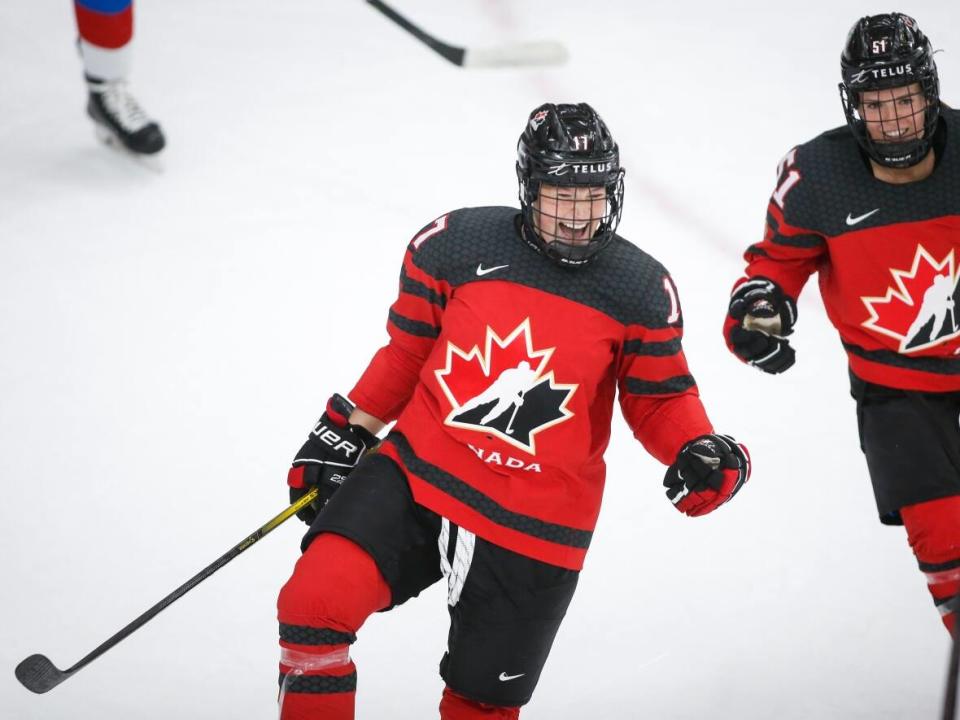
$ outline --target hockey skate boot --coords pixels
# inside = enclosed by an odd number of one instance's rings
[[[94,122],[98,137],[105,142],[112,143],[117,142],[131,152],[144,155],[156,154],[165,147],[165,138],[158,124],[147,115],[130,93],[125,80],[104,81],[88,77],[89,96],[87,106],[87,113]]]

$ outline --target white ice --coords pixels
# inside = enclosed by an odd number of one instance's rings
[[[663,497],[662,468],[645,454],[618,417],[610,450],[607,497],[581,584],[525,718],[924,719],[938,716],[949,642],[901,530],[879,525],[857,436],[842,350],[812,284],[801,303],[796,368],[774,379],[738,363],[723,347],[719,328],[742,248],[759,237],[776,164],[789,147],[843,122],[836,85],[844,32],[858,16],[892,8],[845,0],[798,3],[479,0],[396,0],[397,7],[445,39],[480,46],[527,39],[562,39],[572,52],[569,65],[550,71],[463,71],[445,63],[361,2],[138,1],[133,89],[170,137],[160,173],[97,145],[87,118],[70,3],[0,2],[0,618],[0,717],[21,720],[272,718],[277,690],[275,596],[293,566],[302,525],[290,522],[72,679],[43,697],[30,694],[13,679],[16,662],[39,651],[65,668],[285,506],[285,468],[331,391],[347,391],[381,342],[405,243],[419,227],[452,207],[515,203],[514,147],[528,110],[544,101],[590,101],[619,138],[628,172],[623,233],[672,269],[684,304],[687,352],[715,425],[750,444],[755,476],[735,501],[710,517],[688,520]],[[360,673],[359,718],[435,718],[447,622],[440,584],[399,610],[370,619],[353,651]],[[917,0],[903,6],[945,51],[938,58],[946,101],[955,100],[960,77],[960,5],[948,0]]]

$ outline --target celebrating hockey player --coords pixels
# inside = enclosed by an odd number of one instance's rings
[[[903,526],[948,630],[954,626],[953,602],[960,589],[960,329],[955,316],[960,242],[960,114],[940,102],[938,75],[930,42],[911,17],[898,13],[863,17],[851,28],[841,59],[841,97],[847,123],[791,150],[780,164],[778,185],[769,201],[764,239],[746,250],[747,274],[734,287],[724,331],[729,348],[743,360],[768,373],[781,373],[793,365],[796,356],[788,340],[797,319],[796,300],[809,276],[817,271],[824,304],[847,352],[861,440],[882,523]]]
[[[389,343],[376,353],[348,400],[336,394],[294,461],[288,480],[293,500],[317,485],[325,505],[303,513],[311,526],[301,545],[304,553],[278,599],[281,654],[281,718],[343,720],[353,717],[356,671],[348,650],[368,615],[402,604],[445,576],[448,589],[449,639],[439,670],[446,684],[439,708],[443,719],[515,718],[532,695],[577,583],[599,511],[615,395],[635,436],[654,457],[669,466],[664,483],[670,501],[686,515],[703,515],[729,500],[750,476],[747,451],[730,437],[713,433],[681,348],[683,321],[674,281],[656,260],[615,234],[623,204],[623,176],[617,146],[602,119],[588,104],[547,104],[531,113],[517,148],[521,210],[505,207],[464,208],[439,217],[416,234],[406,248],[396,301],[388,314]],[[395,419],[396,425],[373,454],[377,433]]]
[[[93,121],[100,137],[110,142],[117,142],[131,152],[146,155],[155,154],[165,147],[165,138],[158,124],[148,116],[130,92],[128,85],[133,33],[133,0],[73,0],[79,36],[78,45],[83,62],[88,90],[87,113]]]

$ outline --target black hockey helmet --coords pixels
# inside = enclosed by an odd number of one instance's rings
[[[842,82],[839,87],[847,122],[861,146],[871,159],[884,166],[900,168],[913,166],[921,161],[929,152],[939,113],[939,80],[930,42],[912,18],[899,12],[862,17],[850,30],[841,57]],[[881,142],[872,139],[866,125],[861,97],[861,92],[906,87],[914,84],[919,85],[924,108],[901,107],[901,100],[917,99],[916,95],[906,96],[891,104],[901,115],[883,119],[882,124],[897,127],[899,121],[909,114],[924,112],[924,128],[922,136],[901,141]]]
[[[578,266],[588,263],[611,242],[621,216],[623,201],[623,171],[619,162],[619,149],[603,120],[588,104],[548,104],[537,107],[530,115],[524,130],[518,141],[516,170],[518,178],[524,238],[542,253],[563,266]],[[576,198],[574,214],[578,224],[585,223],[587,228],[597,226],[591,237],[574,240],[577,230],[573,228],[560,229],[564,222],[555,215],[546,215],[543,206],[535,207],[543,184],[557,187],[558,191],[572,187],[603,187],[605,191],[605,210],[598,217],[587,211],[594,203]],[[538,225],[544,216],[552,219],[557,229],[554,233],[548,233]]]

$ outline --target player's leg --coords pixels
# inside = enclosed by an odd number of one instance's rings
[[[904,507],[900,510],[911,547],[916,555],[920,569],[926,576],[928,588],[948,630],[952,632],[955,624],[954,603],[960,594],[960,494]]]
[[[947,612],[946,603],[960,591],[960,429],[957,416],[960,405],[956,396],[897,392],[872,386],[861,386],[858,406],[862,446],[866,456],[881,520],[886,524],[905,524],[910,544],[927,579],[929,588],[948,628],[952,627],[953,615]]]
[[[474,397],[467,400],[460,408],[459,414],[463,414],[490,402],[500,397],[495,391],[495,386],[486,389]]]
[[[933,323],[930,335],[931,340],[932,340],[940,336],[943,331],[943,326],[946,319],[948,307],[944,304],[937,307],[934,314],[934,323]]]
[[[539,562],[493,545],[445,521],[441,541],[446,562],[444,568],[448,578],[448,604],[451,621],[447,652],[441,661],[440,670],[446,686],[440,706],[441,720],[515,719],[519,717],[520,710],[531,698],[578,581],[578,572]]]
[[[497,418],[508,409],[511,405],[515,405],[513,396],[508,396],[506,397],[499,397],[494,407],[483,416],[480,420],[481,425]]]
[[[441,577],[437,538],[440,519],[414,503],[406,479],[395,463],[383,455],[365,457],[317,517],[303,541],[304,553],[278,599],[281,646],[281,719],[286,720],[351,720],[353,716],[357,670],[349,657],[349,649],[365,619],[373,612],[401,604]]]
[[[368,616],[390,604],[390,591],[372,557],[354,542],[336,534],[324,533],[315,538],[297,563],[293,575],[280,592],[278,603],[278,617],[280,625],[281,719],[286,720],[353,720],[356,685],[356,668],[349,655],[349,647],[356,639],[356,634]]]
[[[444,687],[439,708],[441,720],[516,720],[520,713],[520,707],[505,707],[474,701],[453,692],[449,687]]]
[[[126,79],[130,72],[133,29],[133,9],[132,0],[74,0],[74,7],[79,37],[78,43],[86,75],[104,82]]]
[[[127,84],[130,69],[133,31],[133,0],[73,0],[79,36],[78,44],[83,61],[88,90],[87,111],[103,137],[116,140],[132,151],[144,154],[156,153],[164,147],[165,139],[159,125],[146,114],[130,93]]]

